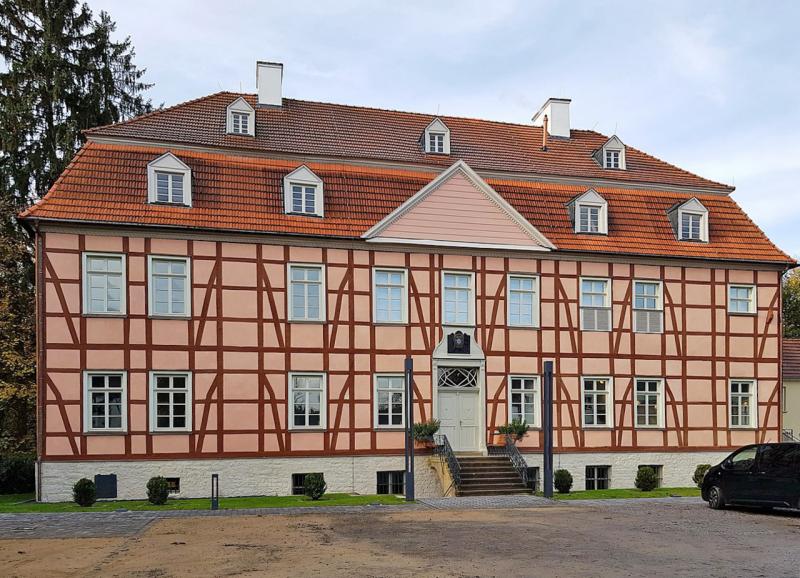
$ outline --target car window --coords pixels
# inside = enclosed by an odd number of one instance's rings
[[[781,460],[785,453],[779,444],[768,444],[760,447],[759,458],[759,470],[771,473],[780,464]]]
[[[755,461],[757,450],[757,446],[752,446],[741,450],[730,458],[728,463],[729,469],[736,470],[747,470],[751,468]]]
[[[797,471],[798,463],[798,458],[800,458],[800,446],[787,444],[769,444],[762,447],[759,456],[759,470],[768,474],[778,476],[791,476]]]

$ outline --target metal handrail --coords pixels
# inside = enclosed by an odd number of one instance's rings
[[[792,429],[782,429],[782,441],[787,442],[800,442],[800,439],[793,435],[794,433]]]
[[[528,467],[524,458],[516,446],[514,440],[510,434],[505,434],[506,442],[503,448],[502,453],[508,457],[512,465],[520,477],[525,487],[529,487],[528,472]]]
[[[434,434],[435,447],[434,451],[439,457],[441,463],[447,466],[456,490],[459,490],[461,486],[461,478],[460,465],[445,434]]]

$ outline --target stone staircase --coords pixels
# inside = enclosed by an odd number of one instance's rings
[[[508,457],[502,455],[474,456],[457,455],[461,478],[461,487],[456,495],[463,496],[486,496],[524,494],[531,494],[531,490],[524,485]]]

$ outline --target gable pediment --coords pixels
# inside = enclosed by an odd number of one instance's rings
[[[537,230],[463,161],[458,161],[364,234],[363,238],[371,242],[423,244],[434,246],[457,246],[481,248],[501,248],[540,251],[555,249],[554,245]]]

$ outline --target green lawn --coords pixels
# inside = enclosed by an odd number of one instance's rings
[[[627,489],[592,490],[571,492],[567,494],[561,494],[554,491],[554,499],[559,500],[607,499],[632,498],[673,497],[675,496],[686,497],[700,497],[700,490],[695,487],[682,487],[680,488],[658,488],[647,493],[635,488]]]
[[[121,509],[140,511],[145,510],[210,510],[210,498],[193,499],[169,499],[166,505],[160,506],[153,505],[144,500],[99,501],[90,507],[81,507],[71,502],[47,503],[39,503],[28,501],[33,499],[33,494],[0,496],[0,513],[45,512],[106,512]],[[397,497],[393,495],[356,495],[331,493],[324,495],[321,499],[314,501],[304,496],[276,496],[225,498],[220,498],[220,509],[269,508],[381,504],[402,504],[406,503],[403,497]]]

